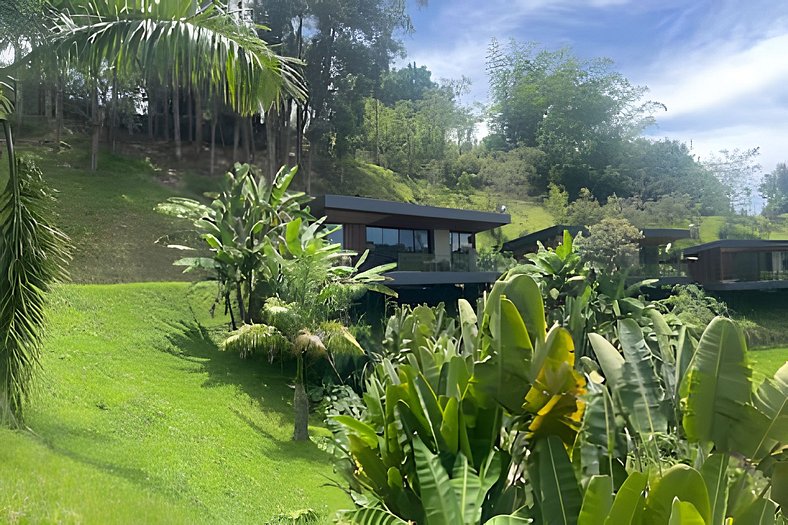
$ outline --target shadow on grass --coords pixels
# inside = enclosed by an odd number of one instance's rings
[[[221,351],[210,331],[196,321],[171,325],[172,331],[167,337],[172,346],[166,351],[177,357],[199,365],[195,372],[207,373],[208,377],[202,386],[208,388],[225,385],[233,385],[248,396],[253,402],[254,408],[265,414],[275,416],[278,427],[290,429],[293,427],[292,388],[288,387],[295,373],[292,363],[270,362],[259,355],[242,360],[237,354]],[[313,459],[323,455],[314,442],[295,443],[273,435],[237,407],[230,406],[229,410],[254,431],[277,445],[289,457],[295,449],[301,452],[297,455],[305,459]],[[311,424],[320,423],[313,419]]]

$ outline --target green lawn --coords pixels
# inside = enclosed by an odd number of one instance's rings
[[[333,474],[327,457],[314,443],[297,444],[291,441],[292,427],[290,373],[262,360],[240,360],[238,356],[219,352],[215,342],[225,331],[225,319],[211,319],[208,313],[212,289],[178,282],[116,285],[70,285],[60,288],[54,298],[40,386],[26,413],[30,432],[0,431],[0,523],[263,523],[277,513],[312,507],[326,517],[348,503],[340,490],[323,486]],[[317,422],[311,430],[316,441],[328,432]]]
[[[749,355],[753,368],[753,381],[757,386],[762,382],[764,377],[773,377],[774,373],[788,361],[788,347],[778,347],[780,348],[758,349],[752,350]]]
[[[153,207],[173,195],[195,196],[193,192],[183,189],[180,179],[171,179],[165,170],[157,170],[147,161],[104,153],[100,156],[99,171],[91,172],[84,167],[88,164],[87,153],[75,142],[75,149],[56,154],[45,148],[21,148],[23,152],[33,153],[49,184],[59,192],[55,208],[58,226],[72,238],[74,249],[70,272],[74,281],[84,283],[107,283],[141,281],[169,281],[183,279],[181,269],[171,266],[178,254],[162,245],[156,244],[156,240],[163,235],[182,232],[190,227],[188,221],[177,220],[155,212]]]

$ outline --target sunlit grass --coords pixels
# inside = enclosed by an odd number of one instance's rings
[[[211,289],[174,283],[120,285],[66,286],[58,290],[54,302],[39,391],[29,407],[27,419],[31,432],[0,432],[0,523],[64,522],[69,523],[263,523],[276,513],[311,507],[327,517],[347,502],[340,490],[323,486],[333,474],[328,457],[313,443],[292,443],[291,372],[261,360],[246,360],[217,350],[216,341],[225,331],[225,318],[211,319],[208,313]],[[320,424],[310,429],[316,437],[328,433]]]

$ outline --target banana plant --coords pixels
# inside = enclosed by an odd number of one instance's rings
[[[211,257],[188,257],[179,259],[173,264],[186,267],[185,272],[201,269],[213,270],[219,287],[217,302],[223,301],[226,309],[232,315],[233,329],[237,328],[233,305],[238,307],[240,321],[247,324],[252,322],[264,299],[272,294],[271,282],[279,280],[278,267],[275,263],[275,253],[284,238],[287,225],[296,219],[313,220],[306,207],[309,197],[301,192],[287,192],[298,170],[281,168],[270,184],[255,167],[245,164],[236,164],[235,169],[225,175],[223,188],[209,206],[192,199],[171,198],[157,206],[157,210],[166,214],[191,220],[203,243],[200,247],[169,244],[171,248],[188,251],[209,250]]]
[[[583,411],[584,378],[575,369],[571,334],[556,325],[548,331],[539,287],[531,277],[519,273],[495,284],[478,315],[466,300],[459,301],[460,323],[442,322],[443,311],[428,313],[426,306],[411,310],[405,317],[397,316],[389,324],[390,332],[402,328],[403,334],[387,334],[388,345],[402,345],[379,363],[368,381],[364,399],[367,409],[363,420],[348,416],[334,416],[332,420],[340,425],[334,441],[347,453],[340,471],[345,472],[352,493],[368,502],[344,517],[356,523],[407,519],[419,523],[522,523],[549,518],[557,508],[568,517],[580,509],[580,491],[572,500],[561,494],[567,479],[575,479],[566,449],[576,437]],[[528,480],[548,498],[546,506],[527,508],[528,496],[526,486]],[[540,452],[529,460],[535,467],[523,468],[524,443],[532,441]]]

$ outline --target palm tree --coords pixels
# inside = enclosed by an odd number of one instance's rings
[[[201,7],[198,2],[186,0],[161,2],[154,0],[93,0],[89,2],[76,2],[65,0],[55,14],[49,45],[38,48],[39,53],[53,48],[62,60],[83,67],[95,78],[108,68],[122,77],[141,72],[148,77],[157,77],[158,83],[172,88],[173,100],[175,152],[179,159],[181,154],[178,93],[181,86],[208,86],[208,98],[225,104],[243,116],[265,112],[285,94],[300,100],[305,98],[305,89],[297,68],[300,64],[297,60],[279,55],[258,37],[254,28],[244,24],[227,8],[216,1]],[[94,134],[98,133],[98,115],[94,115]],[[94,144],[93,159],[95,164],[96,144]]]
[[[32,377],[38,365],[44,320],[43,308],[50,286],[64,277],[68,256],[68,238],[52,226],[47,216],[47,210],[51,196],[43,184],[41,173],[30,160],[16,158],[10,118],[13,113],[13,106],[3,93],[4,84],[0,83],[0,114],[6,145],[9,171],[8,176],[0,176],[0,188],[4,189],[0,195],[0,424],[15,426],[21,424],[23,404],[30,394]]]

